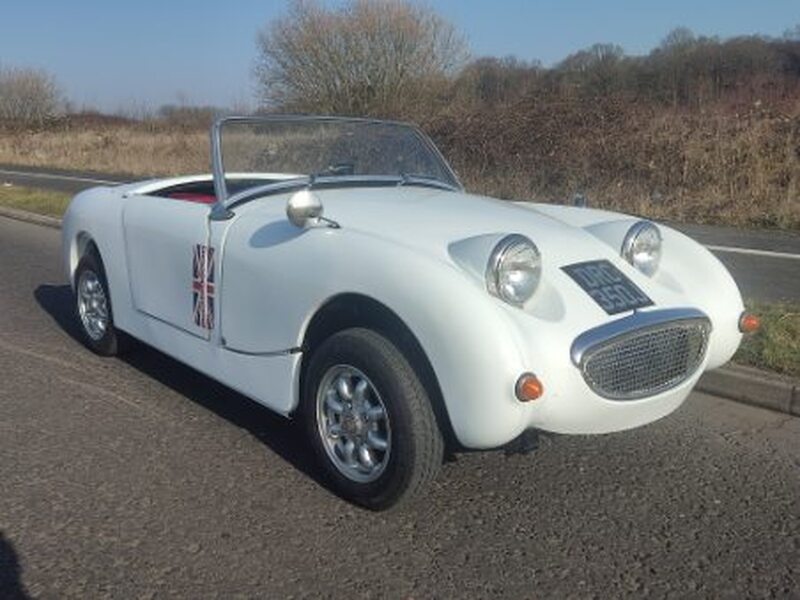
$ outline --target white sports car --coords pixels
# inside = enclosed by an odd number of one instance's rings
[[[213,174],[157,180],[87,190],[74,198],[63,221],[63,250],[66,269],[75,293],[76,310],[88,347],[102,355],[120,352],[131,335],[280,413],[304,419],[309,443],[336,493],[372,509],[385,509],[423,488],[436,474],[445,449],[487,449],[527,440],[534,430],[587,435],[622,430],[652,422],[678,408],[703,372],[729,361],[747,324],[740,294],[729,273],[709,251],[677,231],[630,216],[582,207],[507,202],[468,194],[430,140],[411,124],[359,119],[278,116],[225,118],[211,128]]]

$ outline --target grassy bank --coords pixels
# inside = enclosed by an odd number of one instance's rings
[[[16,186],[0,185],[0,205],[50,216],[61,217],[66,209],[71,197],[67,194]]]
[[[591,205],[659,219],[749,227],[800,229],[800,100],[785,101],[769,106],[715,106],[703,112],[642,105],[625,98],[597,98],[594,102],[538,98],[518,105],[497,107],[482,114],[458,114],[433,120],[426,126],[469,188],[503,198],[564,201],[580,190],[588,197]]]
[[[782,303],[778,304],[752,304],[748,308],[762,318],[762,327],[756,334],[746,337],[742,345],[734,358],[736,362],[800,378],[800,303]]]

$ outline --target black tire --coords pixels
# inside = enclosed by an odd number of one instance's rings
[[[313,354],[304,376],[301,403],[301,412],[308,437],[323,471],[333,490],[345,499],[373,510],[385,510],[413,497],[433,480],[442,463],[444,444],[426,390],[405,357],[388,339],[371,330],[354,327],[335,334],[323,342]],[[324,377],[342,365],[355,368],[366,376],[377,391],[390,423],[390,448],[381,473],[375,480],[364,482],[355,481],[344,474],[329,455],[317,410],[317,397]]]
[[[129,340],[125,334],[117,330],[114,325],[110,294],[104,267],[102,261],[96,251],[92,249],[81,258],[75,273],[74,311],[84,344],[95,353],[102,356],[115,356],[121,354],[129,348]],[[93,333],[81,315],[80,292],[80,287],[83,277],[95,277],[102,290],[107,312],[107,325],[102,335],[98,335],[96,329]]]

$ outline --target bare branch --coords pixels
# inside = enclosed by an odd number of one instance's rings
[[[63,110],[63,104],[62,95],[53,77],[44,71],[26,68],[1,68],[0,73],[0,121],[11,124],[22,125],[41,125],[46,121],[59,115]]]

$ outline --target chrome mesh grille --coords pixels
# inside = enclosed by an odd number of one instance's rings
[[[710,328],[709,322],[705,319],[691,319],[682,321],[670,322],[646,329],[636,330],[600,343],[588,349],[583,357],[581,368],[586,382],[598,394],[609,399],[628,400],[651,396],[675,387],[693,375],[702,362],[706,351]]]

